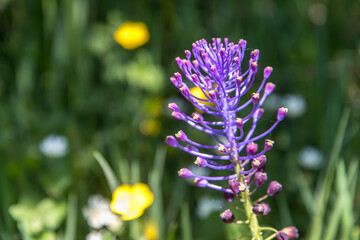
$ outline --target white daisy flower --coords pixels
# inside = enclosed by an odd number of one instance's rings
[[[66,137],[61,135],[58,135],[52,134],[47,136],[43,139],[39,145],[39,148],[42,153],[43,154],[47,157],[52,158],[60,158],[65,156],[68,152],[68,141]]]
[[[98,229],[104,227],[108,227],[110,230],[115,231],[119,229],[121,227],[122,223],[121,219],[115,214],[111,211],[110,206],[110,200],[109,200],[105,198],[100,195],[95,195],[88,198],[88,206],[84,207],[83,210],[83,214],[87,221],[89,226],[93,228]]]

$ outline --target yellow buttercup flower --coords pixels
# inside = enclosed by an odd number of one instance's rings
[[[204,93],[199,87],[195,86],[191,88],[190,89],[190,93],[196,97],[200,99],[208,100],[208,99]],[[208,106],[214,106],[214,104],[210,102],[204,102],[206,101],[197,100],[201,103]]]
[[[115,189],[113,193],[112,198],[110,205],[112,211],[118,214],[122,215],[122,220],[128,221],[129,220],[135,219],[139,217],[143,214],[145,209],[149,207],[153,202],[154,198],[153,194],[147,185],[143,183],[139,183],[132,186],[126,184],[122,185]]]
[[[124,22],[114,33],[114,38],[116,42],[120,44],[123,48],[130,50],[137,48],[143,45],[149,41],[150,37],[150,35],[147,26],[142,22],[133,22],[127,21],[129,22]]]
[[[157,240],[159,238],[158,227],[157,223],[155,221],[151,220],[145,223],[145,229],[144,233],[145,239],[150,240]]]

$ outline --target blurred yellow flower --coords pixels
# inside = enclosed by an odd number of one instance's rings
[[[204,93],[199,87],[195,86],[191,88],[190,89],[190,93],[196,97],[201,99],[208,100],[208,99]],[[214,106],[214,104],[210,102],[204,102],[206,101],[197,100],[201,103],[208,106]]]
[[[125,22],[115,31],[113,36],[116,42],[120,44],[123,48],[130,50],[137,48],[143,45],[149,41],[150,37],[150,35],[147,26],[142,22],[132,22],[129,21]]]
[[[145,229],[144,233],[145,239],[150,240],[157,240],[159,238],[158,227],[156,222],[152,220],[147,222],[146,221]]]
[[[154,118],[149,118],[151,119],[145,119],[141,121],[140,126],[140,131],[143,135],[150,136],[155,136],[159,134],[161,130],[161,122]]]
[[[118,214],[122,215],[122,220],[128,221],[129,220],[135,219],[141,216],[146,208],[148,208],[153,202],[154,198],[153,194],[147,185],[143,183],[139,183],[132,186],[126,184],[122,185],[115,189],[113,193],[112,198],[110,205],[112,211]]]

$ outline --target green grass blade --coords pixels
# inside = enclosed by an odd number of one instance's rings
[[[311,190],[310,186],[303,173],[299,172],[296,177],[295,182],[296,183],[299,190],[300,197],[301,197],[306,209],[310,216],[313,216],[315,213],[314,197]]]
[[[311,221],[311,226],[308,240],[317,240],[321,239],[324,217],[326,208],[328,201],[335,172],[336,165],[339,158],[341,148],[346,129],[350,114],[350,110],[346,109],[341,118],[332,149],[327,169],[325,175],[322,180],[319,187],[317,192],[319,193],[316,198],[316,205],[318,210],[315,215],[312,222]]]
[[[347,193],[347,182],[344,163],[343,161],[340,161],[337,167],[336,181],[335,183],[337,192],[336,196],[336,200],[333,208],[330,214],[327,229],[324,231],[325,235],[324,239],[331,240],[336,239],[337,234],[339,225],[344,208],[345,202],[345,196]]]
[[[166,150],[165,146],[163,144],[158,147],[155,156],[154,166],[149,176],[149,184],[154,194],[155,200],[152,207],[150,209],[150,214],[157,223],[159,236],[159,239],[164,239],[164,228],[163,207],[162,190],[161,185],[163,174],[165,162]]]
[[[77,194],[75,193],[70,193],[68,199],[68,210],[66,224],[65,235],[65,239],[68,240],[74,240],[76,239],[77,221],[77,210],[78,212],[77,205]]]
[[[97,151],[96,150],[93,154],[93,155],[99,164],[102,169],[109,186],[109,187],[112,193],[113,192],[119,184],[118,185],[118,181],[114,173],[109,165],[102,155]]]
[[[183,240],[192,240],[192,231],[190,214],[189,207],[187,202],[185,202],[182,204],[181,211],[181,235]]]
[[[342,216],[341,238],[342,239],[351,239],[352,232],[354,228],[356,216],[354,216],[354,200],[355,202],[354,196],[358,174],[358,162],[353,160],[350,164],[349,166],[346,192],[344,192],[344,210]]]

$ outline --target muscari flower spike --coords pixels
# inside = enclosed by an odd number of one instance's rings
[[[256,49],[250,52],[250,57],[248,64],[244,63],[246,41],[242,39],[236,44],[229,42],[227,38],[223,40],[215,37],[210,44],[204,39],[195,42],[192,46],[192,51],[185,50],[185,60],[179,57],[175,59],[183,75],[177,72],[170,80],[180,92],[198,111],[190,115],[186,114],[174,103],[169,103],[169,109],[173,111],[172,116],[177,119],[184,121],[193,128],[208,134],[217,143],[212,145],[203,144],[192,140],[181,130],[175,135],[179,142],[172,136],[168,136],[165,142],[172,147],[179,148],[196,157],[195,165],[225,172],[224,176],[203,176],[192,173],[189,169],[184,168],[179,171],[179,176],[186,178],[195,178],[194,184],[198,186],[210,188],[224,192],[225,196],[232,194],[241,198],[248,215],[249,223],[253,236],[262,239],[261,229],[258,225],[257,220],[251,216],[265,209],[265,216],[271,209],[267,204],[254,207],[250,199],[253,189],[264,185],[267,179],[267,174],[263,173],[266,162],[266,152],[272,149],[274,141],[264,138],[271,133],[274,129],[286,116],[288,109],[284,107],[278,109],[276,120],[265,132],[255,135],[256,127],[264,112],[262,106],[265,100],[275,89],[275,84],[266,81],[273,71],[273,67],[266,67],[263,72],[262,81],[258,87],[254,89],[255,76],[258,71],[259,50]],[[272,183],[262,200],[269,196],[275,196],[281,189],[281,184]],[[190,91],[188,85],[192,88],[196,87],[202,94],[191,94],[195,91]],[[220,183],[224,180],[228,182],[228,187]]]

